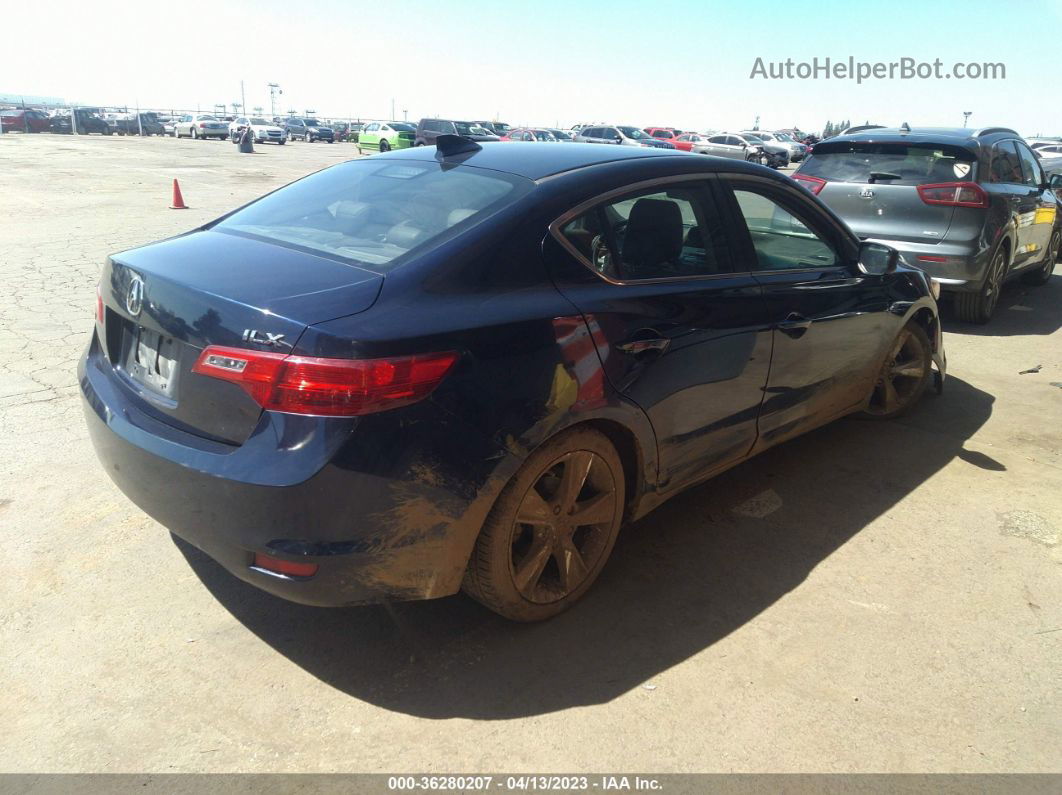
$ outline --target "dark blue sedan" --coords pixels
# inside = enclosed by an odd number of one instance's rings
[[[584,594],[603,568],[622,524],[637,519],[668,498],[766,449],[850,413],[891,418],[911,408],[930,384],[943,385],[944,359],[933,284],[922,272],[901,266],[891,248],[859,241],[828,208],[788,178],[754,164],[652,149],[587,145],[482,144],[444,135],[438,147],[424,147],[343,163],[291,184],[193,232],[109,257],[100,283],[96,324],[78,375],[91,437],[108,476],[142,509],[237,576],[285,599],[321,606],[446,596],[462,590],[508,618],[529,621],[554,616]]]

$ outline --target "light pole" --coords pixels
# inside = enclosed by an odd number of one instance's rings
[[[396,119],[395,118],[395,101],[393,97],[391,100],[391,114],[389,118],[392,120]]]
[[[968,111],[964,112],[963,113],[964,118],[963,127],[966,128],[967,126],[969,117],[972,115],[972,112]]]
[[[275,105],[276,101],[276,96],[283,93],[278,84],[270,82],[268,86],[270,90],[271,106],[271,115],[275,117],[276,113]]]

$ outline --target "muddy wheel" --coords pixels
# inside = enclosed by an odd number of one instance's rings
[[[1046,256],[1042,265],[1034,271],[1028,273],[1023,276],[1023,281],[1027,284],[1038,286],[1045,284],[1049,281],[1053,273],[1062,245],[1062,230],[1056,229],[1051,238]]]
[[[921,398],[932,378],[932,357],[931,344],[925,330],[915,322],[904,327],[894,342],[879,374],[868,407],[863,411],[864,416],[879,419],[889,419],[900,416],[910,410]]]
[[[465,592],[505,618],[527,622],[543,620],[560,613],[580,598],[593,584],[610,555],[623,517],[625,490],[622,465],[614,447],[604,435],[590,429],[578,429],[561,434],[533,453],[505,488],[483,526],[468,566],[464,587]]]
[[[993,258],[981,290],[970,293],[964,292],[955,294],[955,309],[958,319],[964,322],[979,324],[986,324],[994,313],[1002,288],[1007,268],[1006,250],[1000,245]]]

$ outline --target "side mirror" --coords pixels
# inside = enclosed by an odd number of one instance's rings
[[[864,242],[860,245],[858,264],[860,269],[864,274],[872,276],[882,276],[895,272],[899,259],[899,252],[892,247],[882,244],[870,242]]]
[[[1051,175],[1049,179],[1048,186],[1052,191],[1062,192],[1062,174],[1056,174]]]

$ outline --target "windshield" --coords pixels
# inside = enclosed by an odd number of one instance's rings
[[[570,133],[557,129],[551,129],[550,131],[557,140],[570,140],[574,137]]]
[[[258,125],[271,125],[272,123],[262,118],[252,118],[250,121],[251,124]]]
[[[416,126],[411,124],[405,123],[401,123],[393,122],[389,125],[395,130],[405,132],[416,132]]]
[[[217,121],[216,117],[206,114],[202,114],[195,117],[199,120],[206,121]]]
[[[454,122],[458,135],[494,135],[491,131],[477,124],[464,122]]]
[[[828,180],[864,183],[870,181],[871,172],[895,174],[897,178],[887,184],[908,184],[912,185],[973,180],[975,167],[973,154],[959,147],[935,146],[931,144],[849,143],[836,143],[825,142],[816,145],[809,159],[801,169],[800,173]]]
[[[747,133],[743,133],[742,136],[735,136],[737,137],[741,137],[751,141],[758,142],[764,142],[764,138],[759,135],[756,135]]]
[[[618,128],[626,137],[634,139],[647,139],[651,137],[639,129],[634,127],[619,126]]]
[[[788,142],[796,142],[789,134],[784,133],[780,133],[775,136],[780,140]]]
[[[541,141],[555,141],[557,140],[550,131],[542,130],[533,130],[532,133],[536,140]]]
[[[348,162],[310,176],[266,196],[214,225],[213,230],[241,234],[357,262],[380,272],[388,271],[400,257],[440,239],[452,228],[464,228],[516,200],[533,186],[529,180],[504,173],[431,162],[400,163],[368,159]]]
[[[320,122],[316,119],[312,118],[306,118],[302,120],[306,126],[320,126]]]

